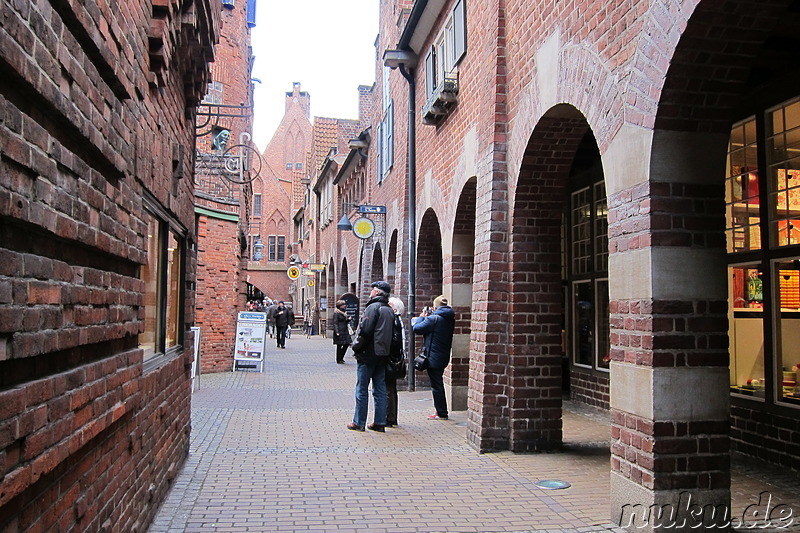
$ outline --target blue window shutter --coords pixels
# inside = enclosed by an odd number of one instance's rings
[[[256,26],[256,0],[247,0],[246,13],[246,20],[248,27],[252,28]]]

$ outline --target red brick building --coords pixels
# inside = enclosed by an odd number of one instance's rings
[[[203,372],[228,371],[232,369],[238,311],[245,310],[247,292],[245,264],[254,243],[248,241],[248,212],[252,210],[252,183],[265,171],[257,150],[250,140],[252,131],[253,106],[251,73],[253,56],[250,45],[250,31],[255,25],[255,1],[222,4],[220,43],[216,47],[208,90],[198,113],[197,124],[197,155],[194,180],[196,189],[195,206],[198,236],[197,248],[196,323],[200,333],[198,371]]]
[[[385,207],[385,231],[364,241],[321,227],[332,249],[328,258],[328,297],[347,289],[362,296],[369,281],[384,276],[415,313],[440,293],[451,299],[458,316],[452,363],[446,376],[452,408],[468,410],[468,441],[479,450],[541,451],[559,448],[564,440],[561,417],[564,388],[573,399],[611,411],[611,519],[619,519],[623,504],[676,504],[681,494],[690,494],[698,504],[730,505],[730,456],[732,449],[800,470],[800,358],[797,335],[800,202],[795,138],[800,134],[800,104],[795,83],[798,9],[788,0],[769,3],[696,1],[649,3],[476,2],[468,0],[382,2],[373,117],[366,147],[355,145],[333,179],[334,220],[353,215],[353,204]]]
[[[192,250],[198,239],[195,232],[193,168],[195,110],[209,83],[208,71],[220,27],[220,3],[201,0],[105,2],[20,2],[4,0],[0,3],[0,286],[0,531],[145,531],[187,455],[190,425],[190,367],[193,343],[195,262]]]
[[[307,167],[313,139],[312,126],[310,119],[310,94],[301,90],[301,83],[294,83],[292,91],[285,94],[285,114],[267,146],[261,154],[263,162],[261,175],[253,181],[252,200],[254,208],[250,218],[248,237],[252,251],[256,242],[263,244],[263,253],[258,256],[250,255],[247,265],[247,281],[270,299],[289,302],[293,299],[290,290],[291,281],[286,274],[293,252],[293,210],[302,203],[304,186],[302,182],[307,175]]]

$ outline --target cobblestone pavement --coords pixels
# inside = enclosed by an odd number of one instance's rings
[[[433,412],[430,391],[400,392],[400,425],[382,433],[349,431],[344,427],[352,418],[354,406],[355,364],[349,353],[346,365],[335,365],[334,347],[329,339],[296,335],[287,342],[287,349],[267,353],[264,373],[241,371],[199,376],[193,398],[190,455],[150,529],[150,533],[195,532],[349,532],[394,533],[431,532],[623,531],[609,524],[609,434],[607,413],[566,402],[564,414],[564,451],[546,454],[478,453],[466,443],[466,412],[452,412],[449,421],[428,421],[425,416]],[[773,506],[781,503],[794,506],[795,522],[800,522],[798,477],[743,460],[733,468],[733,517],[758,500],[762,491],[770,492]],[[572,485],[565,490],[545,490],[535,484],[541,480],[564,480]]]

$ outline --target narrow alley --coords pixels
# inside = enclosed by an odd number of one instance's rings
[[[607,414],[565,402],[564,452],[546,454],[478,453],[466,443],[465,412],[453,412],[449,421],[430,421],[425,418],[432,410],[431,394],[426,390],[400,393],[400,425],[383,433],[347,431],[344,425],[352,419],[355,363],[349,351],[345,365],[335,365],[331,339],[294,335],[283,351],[268,350],[264,372],[243,371],[203,375],[196,380],[192,403],[191,453],[153,524],[149,533],[196,532],[458,532],[589,531],[616,530],[609,522],[609,431]],[[734,517],[757,500],[763,489],[772,494],[772,506],[783,503],[794,505],[794,516],[800,516],[799,495],[778,485],[791,486],[791,480],[772,470],[738,465],[733,470]],[[537,481],[558,479],[572,485],[557,491],[537,487]],[[773,487],[752,476],[769,474]]]

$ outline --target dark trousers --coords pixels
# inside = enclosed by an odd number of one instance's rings
[[[336,347],[336,359],[337,363],[343,363],[346,352],[349,345],[345,344],[337,344]]]
[[[448,417],[448,411],[446,398],[443,380],[444,368],[428,368],[427,372],[430,380],[434,404],[437,416],[444,418]]]
[[[398,403],[397,382],[397,378],[386,378],[387,400],[387,414],[386,421],[387,425],[397,425],[398,421]]]
[[[286,337],[286,333],[288,326],[277,326],[276,338],[277,346],[280,347],[285,347]]]

